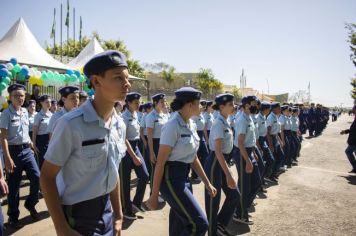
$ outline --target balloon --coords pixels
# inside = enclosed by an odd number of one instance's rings
[[[25,77],[22,73],[18,73],[20,74],[17,74],[16,80],[22,82],[26,80],[26,75]]]
[[[65,74],[65,77],[64,82],[67,83],[69,82],[71,77],[69,76],[71,75]]]
[[[80,69],[80,73],[83,74],[84,74],[84,68],[82,66]]]
[[[43,72],[41,76],[41,78],[43,81],[48,80],[48,77],[47,72]]]
[[[42,73],[40,71],[36,71],[35,76],[37,78],[41,78]]]
[[[11,81],[11,78],[7,76],[8,77],[4,77],[2,81],[3,82],[8,85]]]
[[[0,91],[2,91],[8,86],[3,82],[1,82],[0,85]]]
[[[75,72],[74,71],[69,69],[66,71],[66,74],[71,75]]]
[[[15,65],[14,66],[12,70],[16,73],[20,72],[21,70],[21,66],[17,64]]]
[[[8,63],[7,62],[6,67],[10,72],[13,68],[15,66],[11,63]]]
[[[12,74],[5,68],[1,68],[0,71],[0,77],[5,77],[10,75],[8,74]]]
[[[81,75],[80,71],[76,71],[78,70],[74,71],[74,74],[79,78]]]
[[[20,72],[24,77],[25,77],[29,75],[29,70],[27,66],[27,69],[24,65]]]
[[[10,61],[10,63],[14,65],[14,67],[17,63],[17,59],[15,58],[11,58]]]
[[[5,64],[0,64],[0,69],[4,68],[8,69],[7,68]]]
[[[36,72],[36,69],[34,68],[30,68],[29,70],[29,74],[30,76],[34,76]]]
[[[48,71],[47,74],[49,79],[53,79],[54,77],[54,72],[52,71]]]

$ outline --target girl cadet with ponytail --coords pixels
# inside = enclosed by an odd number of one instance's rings
[[[208,228],[208,221],[203,211],[194,197],[192,191],[192,186],[188,178],[190,167],[195,171],[202,180],[206,187],[207,192],[213,197],[216,195],[216,189],[212,186],[204,172],[200,162],[197,157],[197,153],[199,146],[199,137],[191,117],[199,115],[199,101],[201,96],[201,92],[192,88],[187,87],[175,91],[176,97],[171,105],[172,111],[177,111],[169,121],[164,126],[161,134],[159,151],[154,176],[152,193],[146,205],[149,209],[157,209],[159,191],[170,206],[169,227],[169,235],[187,235],[204,236]]]

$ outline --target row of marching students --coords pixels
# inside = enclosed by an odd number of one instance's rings
[[[138,188],[134,200],[131,205],[129,193],[129,174],[126,175],[126,191],[127,207],[124,206],[124,215],[135,217],[132,211],[127,213],[127,209],[143,211],[147,209],[156,209],[161,195],[171,207],[169,219],[170,224],[169,229],[170,235],[203,235],[208,231],[210,235],[230,235],[227,227],[231,220],[245,224],[252,224],[248,217],[248,209],[252,204],[258,192],[264,190],[265,181],[276,182],[280,174],[297,162],[301,144],[298,119],[298,108],[282,106],[278,103],[262,103],[254,96],[243,97],[239,113],[235,114],[234,96],[230,94],[222,94],[216,97],[214,103],[200,100],[201,92],[192,88],[181,88],[175,92],[176,97],[171,105],[172,112],[170,116],[162,111],[166,100],[163,93],[153,97],[153,111],[142,116],[141,127],[146,132],[144,145],[149,148],[143,149],[150,161],[140,156],[140,163],[135,165],[131,154],[131,165],[141,166],[145,173],[141,179],[139,171],[135,170],[138,175],[138,186],[143,186],[148,180],[148,170],[142,166],[151,166],[150,172],[151,180],[151,192],[149,200],[141,205],[143,197],[144,190]],[[206,214],[202,211],[192,193],[192,182],[195,178],[201,180],[206,187],[205,200],[205,206]],[[235,162],[238,175],[238,183],[235,179],[230,165]],[[221,206],[221,190],[225,193],[226,198]],[[136,144],[137,152],[140,144]],[[135,139],[139,142],[138,134]],[[127,105],[130,109],[130,100]],[[188,177],[192,172],[192,178]]]

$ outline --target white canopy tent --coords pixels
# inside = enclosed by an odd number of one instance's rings
[[[67,65],[72,68],[78,70],[84,66],[93,56],[99,53],[104,52],[104,50],[101,46],[100,44],[95,37],[94,37],[84,49],[80,52],[78,56],[68,63]]]
[[[16,58],[19,64],[24,64],[46,68],[53,69],[57,69],[64,70],[68,69],[68,66],[63,64],[55,59],[43,49],[27,26],[23,18],[20,18],[10,29],[4,36],[0,41],[0,61],[7,62],[12,58]]]

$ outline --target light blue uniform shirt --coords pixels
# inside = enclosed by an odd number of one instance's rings
[[[291,130],[297,132],[299,129],[299,125],[300,121],[299,123],[299,118],[295,116],[292,116],[291,119]]]
[[[29,136],[29,124],[28,113],[26,109],[25,108],[21,108],[21,110],[17,113],[13,106],[13,105],[10,104],[8,108],[4,110],[1,114],[0,121],[0,128],[6,129],[8,133],[8,138],[7,136],[8,144],[11,145],[27,144],[31,142],[31,140]]]
[[[30,132],[33,131],[34,118],[37,113],[38,112],[34,112],[33,114],[28,113],[29,125],[29,130]]]
[[[214,120],[215,119],[216,119],[220,113],[219,111],[215,110],[213,113]]]
[[[281,126],[284,126],[284,130],[290,130],[291,128],[291,123],[290,119],[286,116],[285,115],[281,115],[279,118],[279,122]]]
[[[131,113],[127,108],[124,113],[123,112],[122,117],[125,123],[126,127],[126,138],[131,141],[140,139],[140,132],[139,134],[140,129],[140,125],[138,119],[137,112]]]
[[[250,114],[251,118],[253,121],[255,129],[254,128],[255,132],[255,138],[258,138],[259,136],[258,124],[257,117],[259,115],[255,114],[251,114],[251,116]]]
[[[140,125],[141,128],[143,128],[144,134],[146,137],[147,135],[146,122],[146,118],[148,114],[146,113],[144,113],[141,120]]]
[[[53,114],[49,121],[49,123],[47,129],[48,134],[49,133],[53,133],[55,126],[59,118],[63,116],[67,112],[65,108],[62,108],[61,110]]]
[[[194,122],[196,126],[198,131],[203,131],[204,129],[205,124],[205,120],[202,114],[198,115],[200,116],[194,116],[192,119]]]
[[[168,117],[166,114],[162,113],[159,114],[156,110],[157,109],[153,109],[153,111],[152,111],[147,115],[145,123],[146,127],[146,129],[148,128],[152,128],[153,130],[153,138],[159,139],[161,134],[161,129],[166,122],[167,124],[168,118]]]
[[[208,112],[204,112],[203,115],[207,129],[207,130],[211,130],[212,125],[214,121],[214,118],[212,114]]]
[[[196,131],[195,125],[192,119],[189,120],[189,124],[185,122],[179,113],[177,113],[164,125],[162,129],[162,133],[160,139],[160,143],[172,147],[172,150],[168,158],[168,161],[177,161],[187,163],[191,163],[195,160],[196,156],[199,146],[199,137]]]
[[[279,123],[277,115],[272,112],[271,112],[269,116],[267,118],[267,126],[270,127],[271,127],[271,135],[277,135],[280,131],[280,123]]]
[[[143,113],[141,112],[137,112],[137,115],[139,123],[141,123],[142,117],[143,117]]]
[[[238,138],[240,134],[244,134],[245,135],[245,139],[244,144],[245,148],[251,148],[256,146],[256,136],[254,123],[251,116],[243,112],[239,117],[239,118],[235,126],[235,134],[234,145],[239,148],[238,142]]]
[[[49,111],[46,113],[42,110],[36,114],[34,120],[34,126],[36,126],[38,127],[37,131],[37,135],[41,135],[48,134],[48,129],[50,118],[52,117],[52,113]]]
[[[266,117],[260,113],[259,113],[257,117],[258,129],[258,136],[255,138],[261,137],[265,137],[267,134],[267,124]]]
[[[113,111],[110,127],[106,127],[104,121],[99,117],[94,109],[90,100],[88,100],[82,106],[75,110],[66,114],[60,119],[55,127],[45,158],[49,162],[62,168],[57,177],[57,185],[62,204],[67,205],[71,205],[111,193],[116,186],[118,177],[118,170],[121,158],[125,155],[126,151],[125,140],[125,132],[126,128],[122,119]]]
[[[209,138],[209,146],[210,150],[215,151],[215,140],[219,139],[223,139],[222,142],[222,150],[223,154],[230,154],[231,151],[233,147],[233,135],[232,130],[229,124],[225,118],[220,114],[219,114],[217,118],[214,122],[211,128]]]

